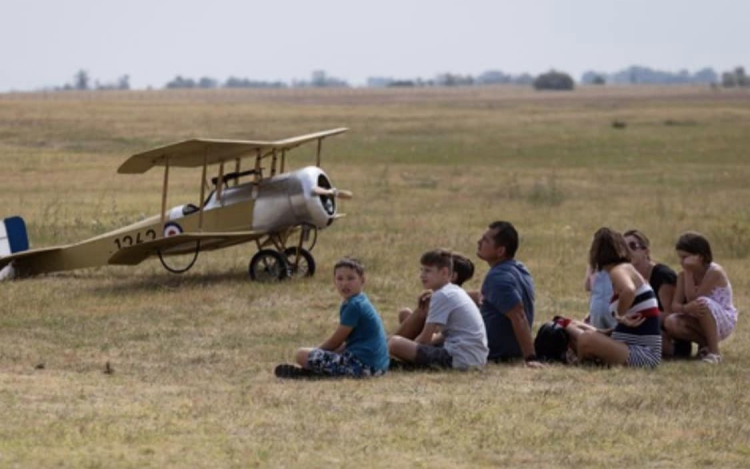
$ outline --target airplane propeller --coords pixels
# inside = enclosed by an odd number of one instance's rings
[[[328,196],[336,198],[347,199],[351,199],[353,196],[353,192],[345,190],[341,190],[334,188],[323,188],[319,186],[315,186],[312,191],[315,195],[322,196]]]

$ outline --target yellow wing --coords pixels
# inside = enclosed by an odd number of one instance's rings
[[[225,140],[215,139],[192,139],[152,149],[132,156],[119,167],[118,173],[131,174],[143,173],[156,166],[164,166],[168,157],[170,167],[183,167],[187,168],[202,167],[205,161],[209,165],[233,160],[249,156],[256,156],[258,150],[265,152],[273,150],[287,150],[308,142],[347,132],[348,128],[338,128],[325,131],[274,141]]]

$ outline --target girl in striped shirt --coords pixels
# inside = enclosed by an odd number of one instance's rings
[[[614,293],[610,306],[610,310],[617,322],[611,337],[597,331],[584,329],[572,325],[567,328],[576,347],[579,360],[598,359],[607,364],[654,368],[661,362],[661,333],[659,327],[659,312],[657,299],[653,290],[633,266],[627,244],[622,234],[608,228],[600,228],[596,233],[590,249],[589,258],[591,270],[605,270],[611,279]]]

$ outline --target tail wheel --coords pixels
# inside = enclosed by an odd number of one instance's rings
[[[303,248],[299,250],[299,256],[297,256],[298,248],[294,247],[288,247],[283,253],[289,266],[290,278],[312,277],[315,273],[316,265],[312,254],[307,250]]]
[[[264,249],[257,252],[250,261],[249,268],[249,275],[252,280],[262,282],[274,282],[281,281],[289,277],[289,266],[284,256],[280,253],[274,250]]]

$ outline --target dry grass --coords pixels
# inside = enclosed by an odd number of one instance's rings
[[[251,246],[202,255],[195,269],[182,277],[169,276],[154,261],[135,268],[104,268],[0,284],[0,467],[334,467],[347,466],[376,467],[746,467],[750,456],[750,333],[743,318],[750,292],[750,235],[749,94],[686,88],[652,89],[583,89],[573,93],[546,94],[511,88],[445,90],[259,91],[80,93],[0,95],[0,202],[4,215],[24,215],[35,247],[72,242],[159,211],[160,173],[131,177],[114,174],[124,157],[152,146],[197,136],[224,138],[275,138],[344,125],[351,133],[326,141],[324,165],[338,186],[355,190],[357,198],[344,204],[348,216],[322,234],[316,254],[320,274],[313,279],[271,286],[249,283],[245,273]],[[538,323],[556,314],[582,317],[588,301],[581,285],[589,239],[597,226],[638,227],[651,236],[657,258],[675,266],[672,244],[682,229],[703,230],[714,242],[717,260],[728,269],[742,317],[737,332],[722,346],[726,362],[717,368],[694,363],[667,363],[656,371],[551,367],[543,372],[493,364],[483,373],[396,373],[371,381],[279,382],[271,375],[274,364],[290,359],[296,346],[317,344],[335,327],[338,298],[330,285],[329,268],[340,255],[357,254],[369,265],[367,291],[392,331],[397,307],[412,303],[419,290],[416,259],[426,249],[442,245],[472,254],[478,234],[493,219],[511,219],[522,233],[521,259],[531,268],[537,282]],[[197,200],[197,173],[177,171],[170,204]],[[291,158],[296,166],[312,161],[312,147]],[[482,265],[469,286],[477,289],[487,266]],[[615,119],[629,123],[622,131],[610,126]],[[108,362],[115,373],[103,373]]]

